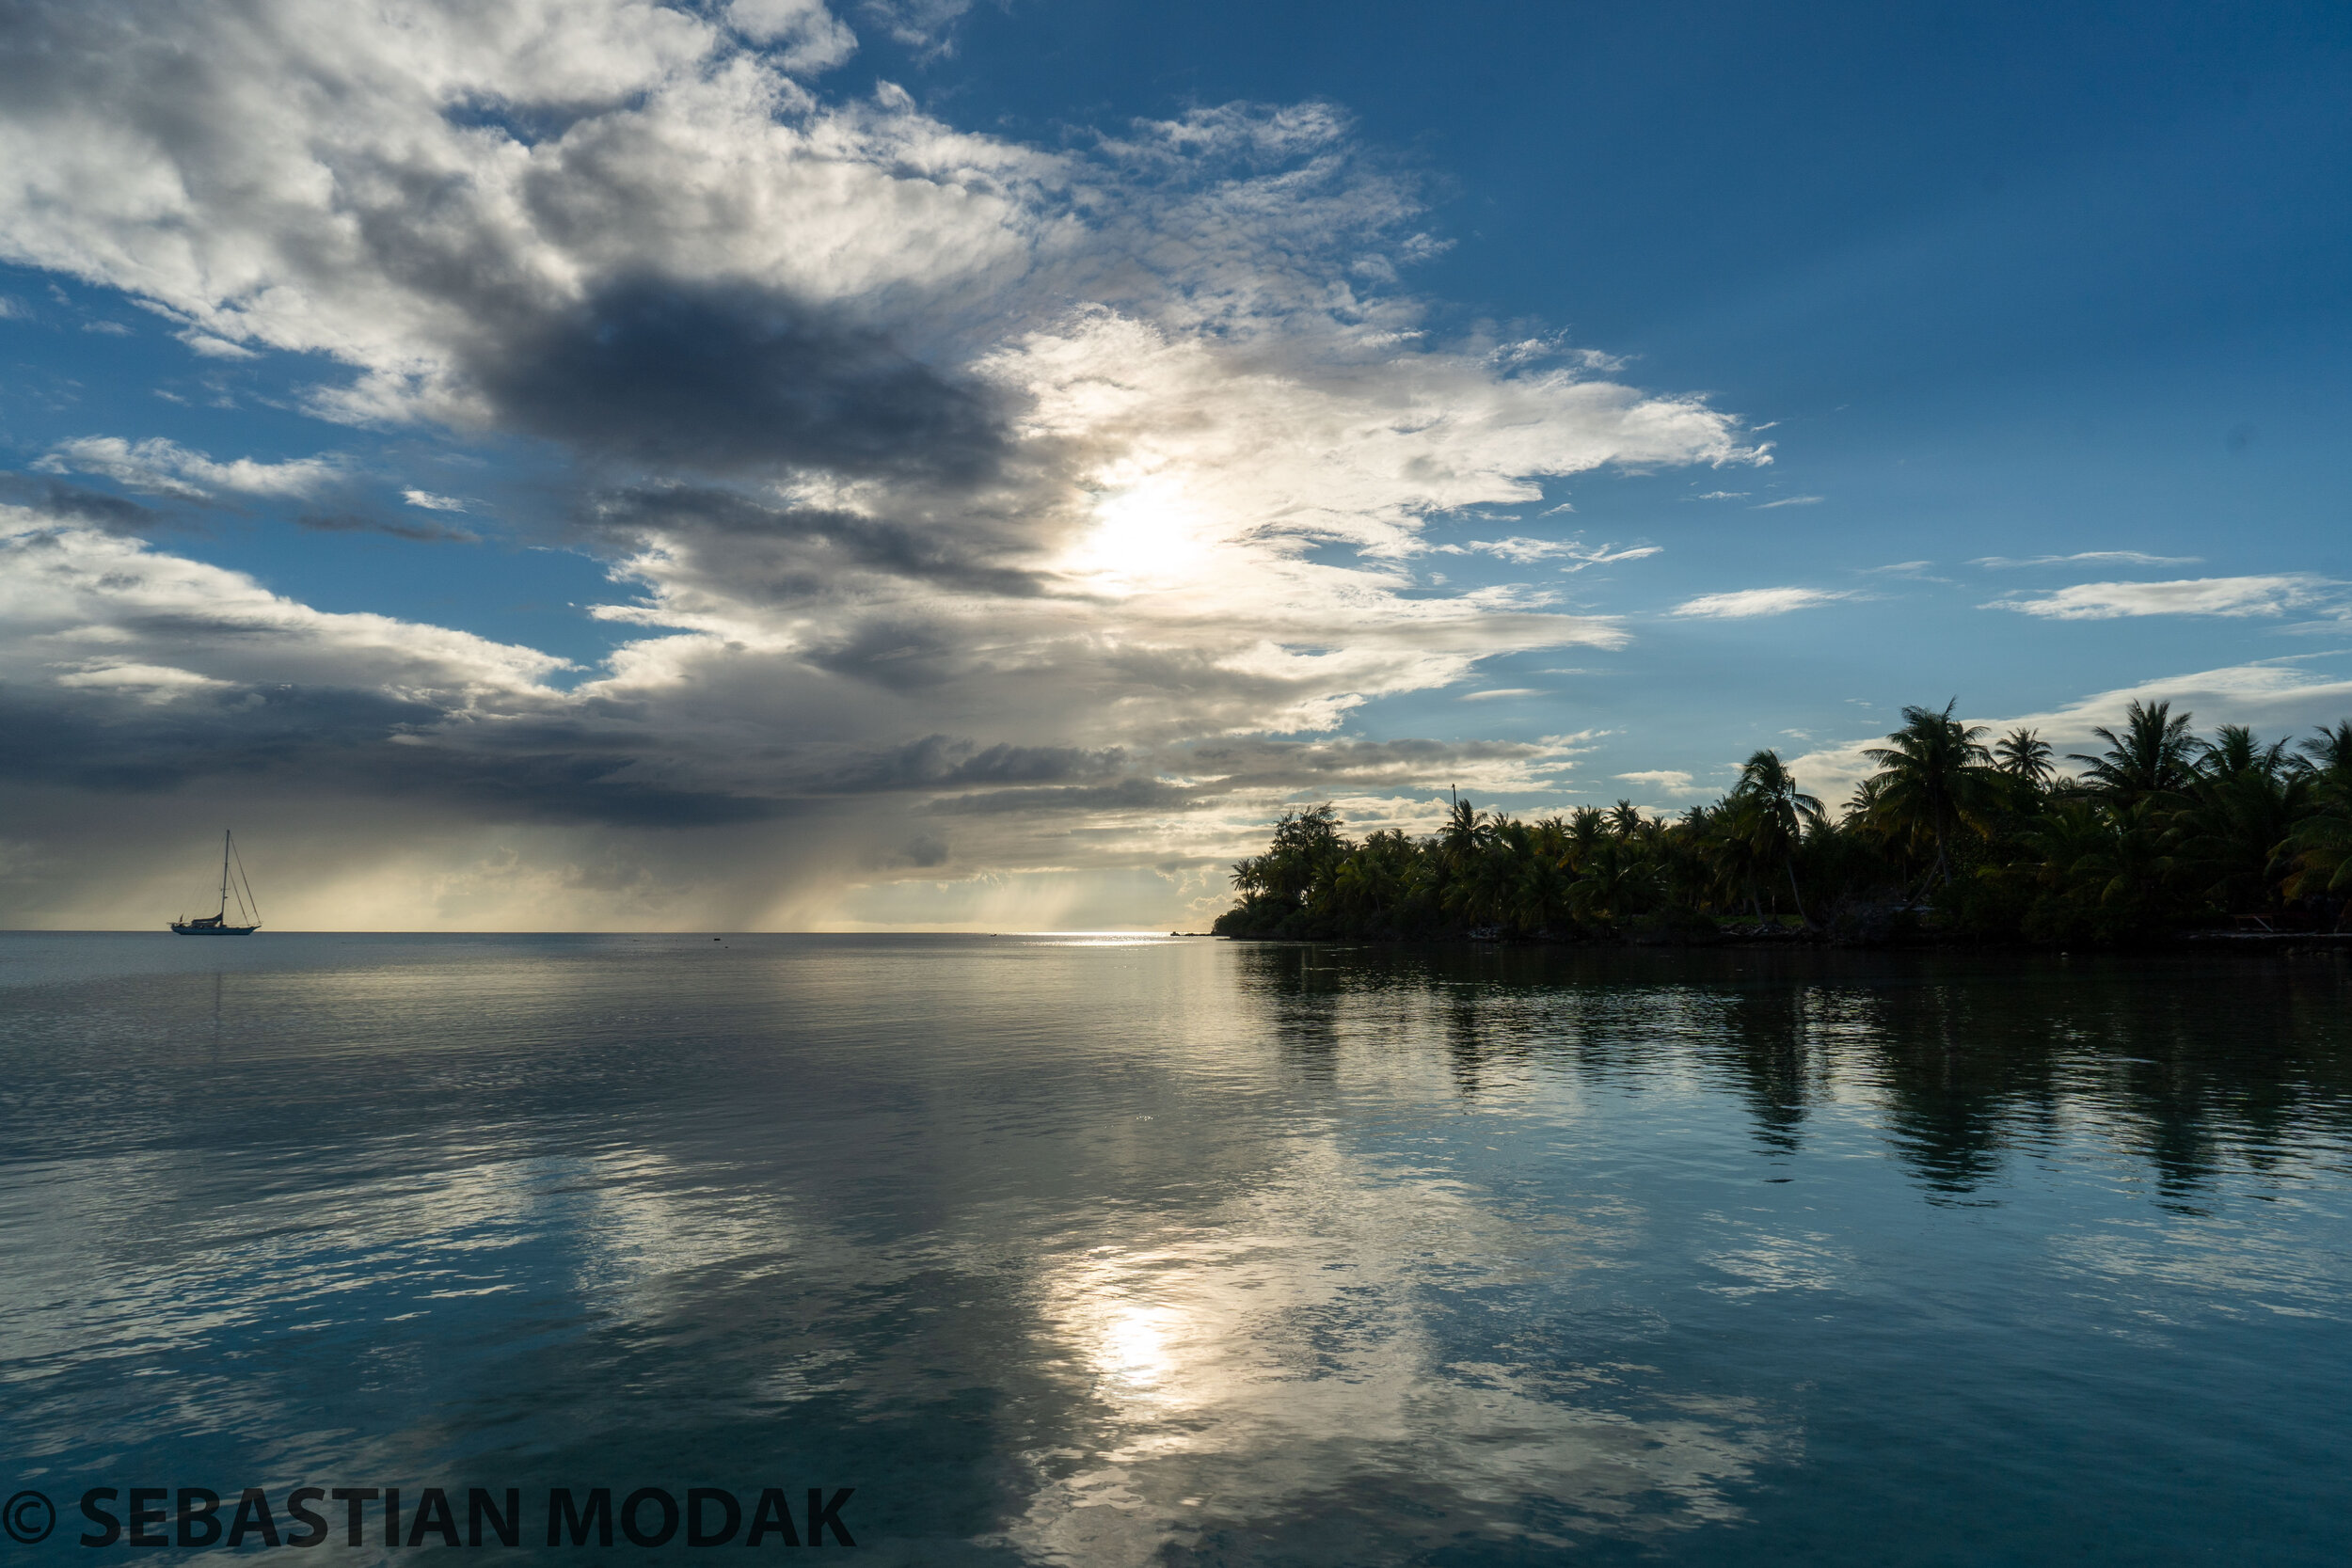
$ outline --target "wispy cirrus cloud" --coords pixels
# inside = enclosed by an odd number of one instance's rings
[[[2185,615],[2231,618],[2273,617],[2341,599],[2342,584],[2307,574],[2283,574],[2147,582],[2110,581],[2078,584],[2041,594],[2021,595],[1991,601],[1979,608],[2006,610],[2055,620],[2101,620],[2145,616]]]
[[[1778,615],[1859,596],[1855,592],[1797,587],[1776,587],[1738,591],[1697,596],[1676,606],[1669,613],[1679,617],[1736,619]]]
[[[1639,546],[1618,550],[1613,542],[1591,546],[1580,540],[1544,540],[1516,536],[1495,541],[1469,541],[1464,544],[1434,546],[1438,553],[1483,553],[1517,564],[1529,564],[1550,559],[1565,559],[1573,562],[1561,570],[1574,573],[1592,566],[1643,559],[1661,553],[1662,546]]]
[[[2065,564],[2090,564],[2103,563],[2153,566],[2195,564],[2202,559],[2195,556],[2164,556],[2131,550],[2103,550],[2018,558],[1991,556],[1971,560],[1970,564],[1991,569],[2004,569]]]
[[[334,533],[373,532],[417,542],[479,544],[482,536],[467,530],[428,522],[407,522],[388,520],[355,512],[306,513],[296,518],[297,526],[309,531]]]
[[[1753,510],[1770,510],[1799,506],[1804,506],[1822,503],[1827,498],[1820,495],[1799,495],[1760,503]]]

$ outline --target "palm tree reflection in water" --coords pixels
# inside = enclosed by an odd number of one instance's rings
[[[1805,1148],[1807,1119],[1823,1106],[1867,1107],[1887,1147],[1933,1202],[1982,1200],[2013,1168],[2089,1128],[2148,1169],[2164,1202],[2192,1206],[2217,1173],[2292,1164],[2297,1143],[2326,1149],[2352,1135],[2352,1015],[2343,1005],[2352,965],[2339,958],[2213,958],[2203,969],[2157,958],[1880,954],[1829,950],[1677,951],[1299,945],[1241,949],[1243,980],[1276,1009],[1280,1038],[1303,1080],[1336,1093],[1346,1053],[1375,1037],[1420,1037],[1433,1043],[1461,1095],[1475,1098],[1544,1075],[1640,1088],[1692,1071],[1739,1093],[1760,1148],[1793,1155]]]

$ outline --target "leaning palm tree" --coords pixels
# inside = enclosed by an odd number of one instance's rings
[[[2019,726],[2002,738],[1992,748],[1998,770],[2036,791],[2046,788],[2055,776],[2052,748],[2032,729]]]
[[[2086,764],[2085,781],[2100,792],[2130,804],[2152,796],[2174,795],[2186,788],[2196,773],[2200,744],[2190,731],[2191,714],[2170,715],[2169,702],[2143,704],[2136,700],[2129,705],[2122,733],[2101,726],[2091,732],[2108,744],[2102,755],[2071,754],[2070,760]]]
[[[1980,739],[1984,726],[1965,725],[1952,717],[1956,698],[1940,712],[1912,705],[1903,709],[1904,726],[1887,736],[1888,745],[1863,752],[1880,770],[1867,781],[1871,815],[1890,835],[1905,841],[1915,853],[1933,848],[1930,876],[1938,885],[1950,879],[1950,843],[1963,827],[1982,822],[1994,797],[1992,757]]]

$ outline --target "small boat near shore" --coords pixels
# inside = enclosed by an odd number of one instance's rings
[[[193,936],[248,936],[261,927],[262,921],[240,859],[234,852],[232,833],[225,830],[219,901],[215,914],[190,919],[183,915],[170,923],[169,929],[176,934]],[[227,908],[233,895],[239,905],[239,920],[246,924],[231,924]],[[231,877],[232,861],[236,869]]]

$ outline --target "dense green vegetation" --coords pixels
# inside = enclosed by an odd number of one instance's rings
[[[1476,935],[1567,940],[1693,941],[1743,926],[1867,941],[1921,931],[1950,937],[2071,944],[2128,942],[2259,914],[2278,927],[2341,928],[2352,885],[2352,719],[2291,746],[2230,725],[2201,740],[2167,703],[2133,704],[2122,728],[2096,730],[2106,749],[2061,777],[2049,746],[2028,729],[1994,740],[1944,710],[1905,708],[1903,726],[1867,754],[1877,768],[1836,816],[1800,786],[1774,751],[1756,752],[1724,798],[1670,821],[1645,816],[1628,801],[1524,822],[1457,804],[1438,834],[1418,839],[1391,829],[1351,840],[1329,804],[1285,814],[1267,850],[1233,867],[1239,900],[1215,926],[1226,937],[1399,939]]]

